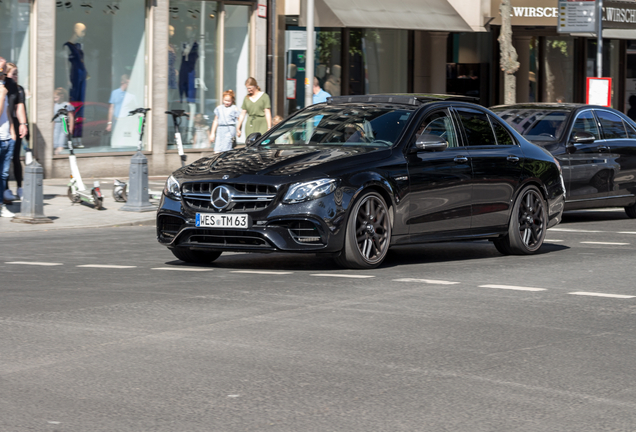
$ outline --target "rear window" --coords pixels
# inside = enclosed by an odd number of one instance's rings
[[[494,108],[494,112],[507,123],[522,135],[528,139],[543,140],[553,140],[560,139],[564,132],[567,121],[570,114],[570,110],[533,108],[519,108],[509,109],[505,108],[499,109]]]

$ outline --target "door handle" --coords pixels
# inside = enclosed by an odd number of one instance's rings
[[[608,152],[610,151],[609,147],[605,146],[598,146],[597,148],[598,152]]]
[[[509,162],[515,163],[519,161],[520,159],[520,158],[514,155],[510,155],[506,157]]]
[[[464,163],[468,162],[468,158],[464,156],[457,156],[454,158],[454,162],[459,163]]]

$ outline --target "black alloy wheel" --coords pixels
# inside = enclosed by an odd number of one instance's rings
[[[170,249],[174,256],[178,259],[185,262],[190,263],[206,264],[211,262],[217,259],[223,252],[217,251],[209,251],[193,250],[186,248],[174,248]]]
[[[390,245],[392,231],[388,208],[382,196],[375,192],[366,192],[354,205],[349,216],[346,230],[344,247],[340,255],[335,260],[340,266],[349,268],[368,269],[378,267],[385,258]]]
[[[494,243],[499,252],[505,255],[527,255],[535,253],[539,250],[543,243],[546,235],[548,219],[547,213],[546,204],[538,188],[534,186],[527,186],[519,195],[515,201],[507,235],[501,238],[495,239]]]
[[[629,206],[628,206],[624,208],[626,213],[629,218],[636,218],[636,203]]]

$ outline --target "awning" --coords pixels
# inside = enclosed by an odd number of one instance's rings
[[[316,27],[384,28],[435,31],[458,32],[467,32],[484,30],[481,22],[483,17],[480,2],[468,0],[401,0],[397,1],[383,0],[315,0],[315,13],[314,18]],[[306,2],[301,0],[300,26],[306,26]]]

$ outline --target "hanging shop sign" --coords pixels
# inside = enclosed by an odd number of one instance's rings
[[[558,0],[511,0],[512,9],[511,20],[511,25],[516,26],[556,26],[559,15]],[[499,9],[502,0],[491,0],[491,16],[493,19],[489,24],[496,25],[501,25],[501,17]]]
[[[561,0],[559,3],[559,16],[557,30],[560,33],[592,33],[596,31],[597,5],[595,0],[573,1]]]

